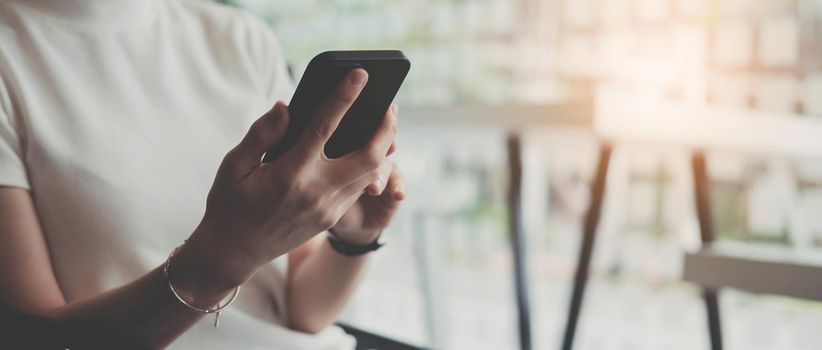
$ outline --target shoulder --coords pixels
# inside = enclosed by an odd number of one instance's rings
[[[276,37],[268,25],[255,16],[239,8],[209,1],[197,0],[168,0],[171,15],[173,20],[179,23],[186,23],[190,25],[199,25],[210,34],[225,39],[229,39],[237,41],[245,41],[241,44],[259,45],[266,44],[277,44]]]
[[[226,27],[243,26],[255,26],[262,23],[248,12],[240,8],[211,1],[197,0],[165,0],[167,5],[175,15],[188,17],[188,19],[195,19],[211,25]]]
[[[185,27],[188,32],[199,33],[211,48],[219,55],[225,55],[231,52],[243,56],[243,60],[258,68],[265,68],[273,63],[282,64],[285,59],[278,39],[269,26],[259,18],[242,9],[209,1],[197,0],[167,0],[170,20],[179,26]]]
[[[286,60],[280,42],[268,24],[254,15],[242,9],[209,1],[197,0],[165,0],[168,20],[184,31],[187,40],[199,40],[210,50],[211,56],[221,62],[220,66],[232,70],[232,73],[245,72],[250,79],[256,80],[267,95],[288,96],[290,89],[290,79],[285,68]]]
[[[0,123],[4,122],[4,118],[10,118],[13,116],[12,101],[10,91],[9,82],[10,70],[12,65],[12,61],[9,57],[14,53],[24,50],[20,41],[19,29],[22,25],[20,15],[16,8],[12,8],[8,3],[0,0]]]

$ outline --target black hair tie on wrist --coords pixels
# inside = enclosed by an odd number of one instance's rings
[[[382,233],[370,243],[363,245],[349,243],[339,239],[333,232],[329,231],[330,235],[327,235],[327,240],[333,249],[337,252],[346,256],[350,256],[350,257],[363,255],[371,252],[377,250],[386,244],[380,241]]]

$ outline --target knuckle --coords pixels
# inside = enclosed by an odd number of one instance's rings
[[[361,165],[364,170],[371,171],[378,169],[381,163],[381,159],[378,155],[373,152],[368,152],[362,157],[361,161]]]
[[[393,121],[389,121],[387,127],[383,130],[388,130],[388,131],[392,136],[395,135],[398,129],[397,123],[392,120]]]
[[[359,90],[351,87],[347,85],[345,85],[336,93],[337,101],[342,104],[351,104],[355,101],[359,94]]]
[[[325,138],[330,137],[333,131],[333,129],[331,125],[328,121],[324,120],[323,120],[316,123],[313,129],[315,136]]]
[[[368,175],[370,181],[373,182],[377,180],[382,178],[382,173],[379,168],[372,170]]]

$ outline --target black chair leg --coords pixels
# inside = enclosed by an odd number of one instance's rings
[[[591,259],[595,241],[597,228],[600,220],[602,204],[606,188],[606,182],[612,149],[611,144],[604,144],[600,147],[597,171],[592,185],[591,200],[585,219],[583,230],[583,234],[573,288],[562,346],[562,350],[572,350],[574,338],[587,282]]]
[[[507,146],[508,152],[510,178],[508,192],[509,236],[514,266],[514,277],[517,308],[519,341],[521,350],[531,350],[532,344],[530,306],[528,288],[526,241],[523,222],[522,205],[522,174],[523,170],[522,153],[522,143],[521,136],[515,132],[508,136]]]
[[[714,350],[722,350],[722,341],[720,321],[718,298],[718,290],[703,289],[703,296],[706,307],[706,311],[707,315],[711,349]]]

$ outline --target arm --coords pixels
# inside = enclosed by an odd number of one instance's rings
[[[33,203],[28,191],[19,188],[7,187],[0,187],[0,235],[0,239],[3,243],[0,247],[0,300],[12,304],[29,311],[38,313],[61,306],[65,303],[64,297],[58,286],[56,279],[51,267],[51,263],[44,238],[34,208]]]
[[[364,274],[370,254],[358,256],[346,256],[335,251],[323,236],[318,236],[307,243],[289,253],[288,286],[287,307],[289,311],[289,323],[291,328],[308,333],[316,333],[335,321],[355,290]],[[371,185],[352,208],[335,224],[334,231],[338,238],[360,245],[371,243],[389,223],[404,196],[400,176],[391,164],[387,163],[380,178],[388,178],[387,182],[379,180]],[[396,118],[396,108],[392,108],[390,117]],[[389,154],[394,152],[396,146],[392,145]]]
[[[29,192],[20,188],[0,187],[0,239],[4,243],[0,245],[0,300],[33,312],[48,315],[76,326],[98,326],[95,320],[105,319],[106,330],[123,334],[127,329],[129,338],[138,339],[150,347],[162,347],[203,316],[188,310],[169,294],[168,286],[160,269],[156,269],[130,284],[87,300],[66,304],[52,269],[46,245]],[[211,283],[199,284],[196,280],[180,281],[180,287],[189,290],[197,290],[199,299],[205,303],[218,301],[232,287],[216,288]],[[176,267],[181,276],[193,276],[192,254],[188,251]]]
[[[363,276],[367,262],[369,258],[368,254],[355,257],[349,257],[338,253],[333,250],[322,235],[318,236],[289,254],[287,305],[289,317],[289,326],[296,330],[307,333],[317,333],[335,321],[342,310],[352,295]],[[296,260],[293,256],[303,256]]]
[[[393,140],[393,119],[376,133],[369,147],[333,161],[324,157],[321,150],[364,85],[368,75],[363,70],[353,70],[316,114],[295,147],[270,163],[261,164],[260,160],[267,149],[278,143],[285,131],[289,118],[286,105],[279,103],[255,122],[243,140],[226,155],[220,167],[209,195],[203,220],[176,256],[170,269],[170,280],[190,304],[203,308],[211,308],[230,291],[250,278],[260,266],[304,243],[319,233],[332,227],[358,199],[363,190],[375,179]],[[140,278],[121,287],[84,300],[67,303],[61,293],[48,257],[48,251],[29,193],[22,189],[4,188],[0,193],[0,278],[0,300],[59,319],[68,324],[127,336],[129,340],[153,348],[163,348],[203,316],[179,303],[170,292],[160,266]]]

